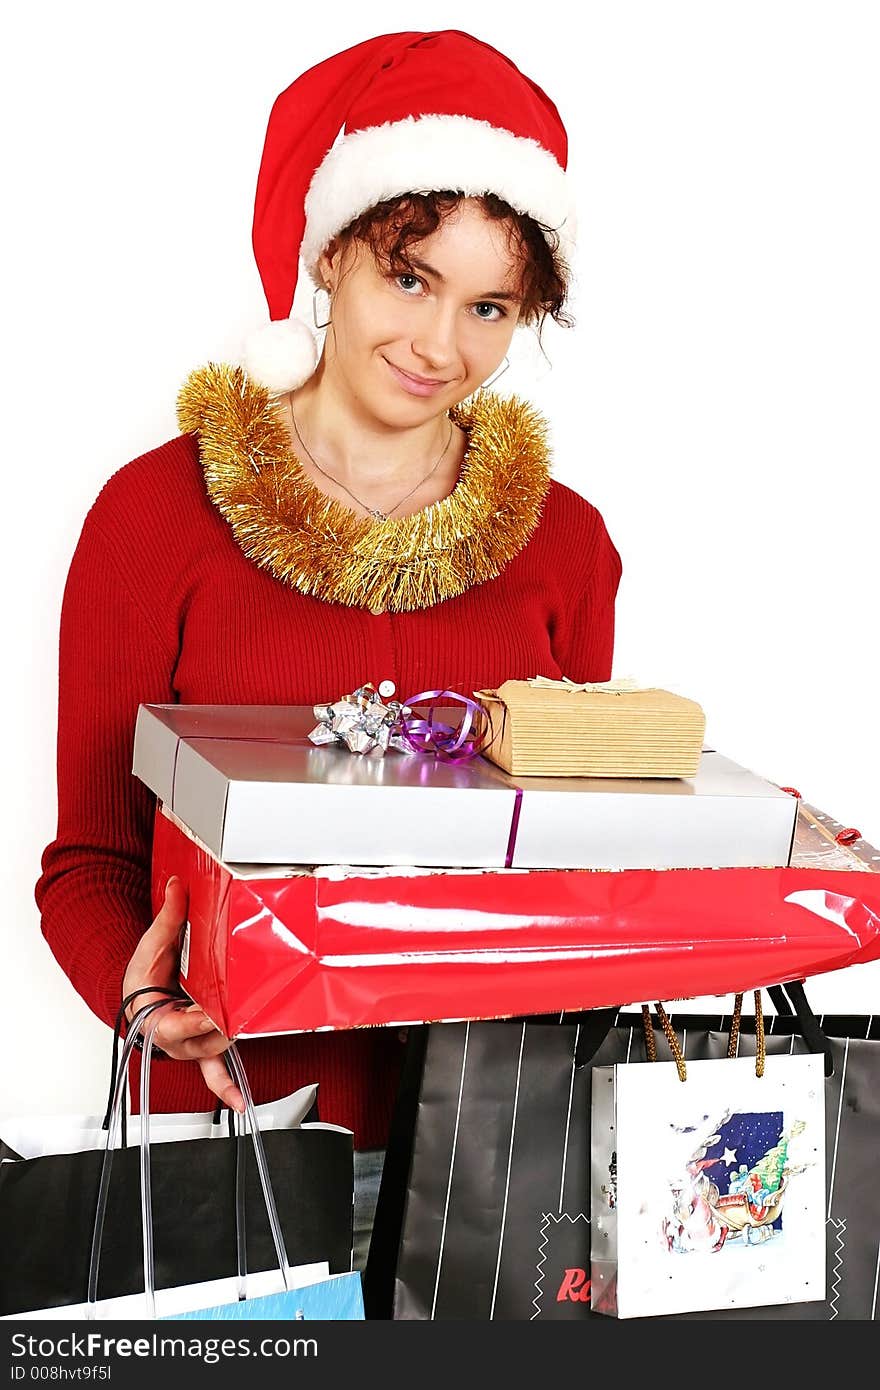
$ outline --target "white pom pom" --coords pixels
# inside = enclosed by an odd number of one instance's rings
[[[306,323],[296,317],[271,322],[250,334],[243,345],[242,365],[250,378],[273,394],[280,394],[300,386],[314,373],[317,363],[317,345],[314,335]]]

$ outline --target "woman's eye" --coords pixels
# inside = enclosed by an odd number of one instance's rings
[[[506,317],[506,311],[502,307],[491,302],[480,302],[473,306],[476,316],[486,322],[497,322]],[[411,297],[415,297],[415,292],[425,285],[420,276],[410,272],[400,272],[393,277],[395,284]]]

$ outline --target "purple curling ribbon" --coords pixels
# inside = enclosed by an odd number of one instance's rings
[[[480,720],[488,727],[488,718],[484,709],[476,701],[449,690],[443,689],[423,692],[409,697],[401,703],[408,708],[431,702],[427,718],[414,715],[401,717],[398,727],[399,734],[416,753],[429,753],[441,760],[455,762],[468,760],[478,755],[487,742],[486,736],[487,728],[480,728]],[[440,699],[464,706],[463,719],[457,728],[442,721],[435,716],[436,704]]]

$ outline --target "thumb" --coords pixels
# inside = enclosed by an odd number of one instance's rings
[[[186,920],[188,896],[183,883],[176,875],[166,883],[162,904],[153,921],[141,937],[126,970],[123,981],[123,994],[127,995],[136,989],[149,985],[169,987],[177,982],[180,933]]]
[[[168,941],[175,940],[186,920],[188,896],[182,880],[176,874],[167,881],[162,904],[152,924],[156,936]]]

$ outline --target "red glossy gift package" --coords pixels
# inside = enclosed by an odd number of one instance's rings
[[[836,844],[815,814],[803,807],[792,865],[784,868],[642,870],[435,870],[339,868],[246,871],[220,862],[161,807],[156,816],[152,893],[157,908],[170,874],[180,875],[190,894],[181,972],[183,987],[229,1037],[445,1020],[490,1018],[734,992],[801,978],[880,957],[880,860],[868,845],[860,856]]]

